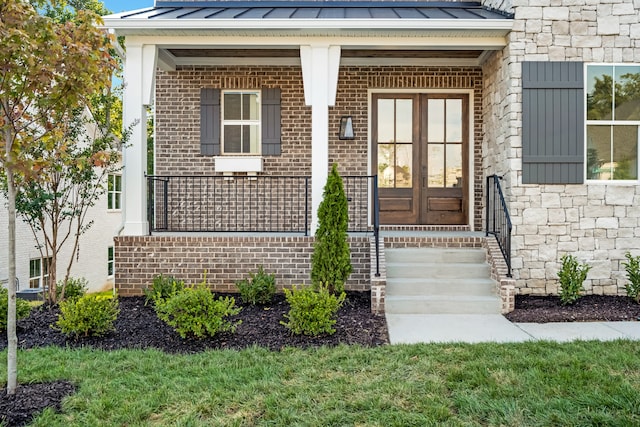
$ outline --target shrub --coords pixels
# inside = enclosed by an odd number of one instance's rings
[[[237,282],[236,285],[238,287],[242,301],[246,303],[254,304],[267,304],[272,300],[276,292],[275,274],[266,274],[262,266],[260,266],[257,273],[249,273],[250,278]]]
[[[347,231],[348,227],[348,208],[342,180],[337,170],[338,165],[334,164],[325,185],[323,199],[318,208],[318,226],[315,235],[314,251],[312,255],[312,265],[311,278],[315,289],[319,288],[321,284],[328,286],[329,292],[339,295],[343,292],[345,283],[352,271]]]
[[[85,295],[88,288],[88,282],[86,278],[77,278],[69,277],[66,282],[66,286],[64,281],[59,281],[56,287],[56,300],[59,301],[64,298],[65,299],[76,299]],[[63,287],[64,289],[64,297],[63,294]]]
[[[306,287],[298,289],[294,286],[291,290],[285,289],[284,292],[287,300],[290,305],[290,310],[285,316],[288,320],[288,322],[281,321],[281,324],[288,328],[295,334],[301,334],[313,336],[317,336],[323,333],[331,334],[336,333],[332,326],[336,323],[335,316],[338,310],[344,302],[346,296],[344,292],[337,296],[329,291],[326,286],[318,286],[317,289]]]
[[[627,277],[630,283],[625,285],[626,291],[628,296],[635,300],[636,303],[640,303],[640,256],[633,256],[628,251],[625,255],[628,261],[623,263],[627,274]]]
[[[160,299],[156,301],[156,311],[159,318],[175,329],[183,339],[190,335],[200,339],[209,336],[213,337],[216,333],[229,331],[233,333],[240,320],[234,323],[227,321],[227,317],[238,314],[241,309],[235,306],[235,300],[232,296],[216,299],[204,282],[196,287],[186,287],[174,295],[166,299]]]
[[[184,281],[178,280],[171,276],[164,276],[161,274],[153,278],[152,286],[144,291],[146,300],[145,301],[145,305],[151,300],[156,306],[159,301],[163,301],[181,292],[185,287]]]
[[[4,288],[0,287],[0,330],[6,330],[7,326],[8,318],[8,290]],[[18,320],[26,317],[29,315],[31,307],[28,302],[20,298],[16,298],[16,319]]]
[[[581,292],[584,290],[583,283],[586,278],[591,266],[585,263],[579,263],[575,257],[571,255],[566,254],[561,257],[562,266],[558,274],[560,285],[560,299],[563,305],[572,304],[576,302],[581,296]]]
[[[109,332],[114,330],[114,323],[119,313],[118,300],[112,296],[108,296],[93,294],[87,294],[79,298],[63,300],[59,305],[61,312],[56,323],[57,329],[68,336],[102,336]]]

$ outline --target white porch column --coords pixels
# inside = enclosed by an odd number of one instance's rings
[[[311,195],[312,205],[311,233],[315,233],[318,225],[317,212],[323,196],[323,191],[328,175],[328,146],[329,142],[328,127],[328,107],[335,105],[339,65],[340,61],[340,46],[318,45],[300,46],[300,53],[304,84],[305,104],[312,107],[312,191]]]
[[[134,124],[127,146],[123,148],[123,201],[122,210],[124,226],[123,235],[136,236],[148,234],[149,226],[147,219],[146,194],[146,182],[144,175],[147,165],[147,120],[146,107],[152,104],[157,54],[156,45],[148,45],[127,41],[124,71],[123,126],[126,128]]]

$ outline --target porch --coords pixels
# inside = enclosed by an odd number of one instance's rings
[[[149,176],[148,213],[152,231],[148,236],[120,236],[116,238],[116,283],[120,295],[140,295],[157,274],[173,275],[189,283],[198,283],[206,279],[208,286],[216,292],[236,292],[235,283],[262,266],[268,271],[275,273],[279,290],[294,285],[309,284],[314,239],[308,232],[308,203],[300,202],[306,192],[292,196],[292,190],[303,190],[310,184],[307,177],[268,177],[227,180],[210,177],[169,177]],[[372,292],[372,311],[384,314],[386,286],[385,248],[485,248],[492,278],[497,284],[496,292],[501,298],[502,312],[513,310],[514,290],[510,272],[508,253],[510,242],[510,223],[497,177],[487,178],[486,232],[473,232],[468,225],[448,226],[379,226],[376,176],[344,177],[350,217],[349,234],[353,272],[345,286],[347,290]],[[285,182],[296,184],[291,187],[283,187]],[[214,202],[205,200],[219,198]]]

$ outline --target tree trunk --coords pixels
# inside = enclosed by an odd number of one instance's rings
[[[11,129],[5,128],[6,158],[5,169],[7,178],[8,214],[8,300],[7,327],[8,352],[7,361],[7,395],[11,395],[15,394],[17,386],[17,346],[16,323],[16,291],[17,293],[16,281],[16,195],[14,183],[14,176],[12,168],[12,140]]]

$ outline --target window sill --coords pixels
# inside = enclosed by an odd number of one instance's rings
[[[220,156],[215,158],[215,172],[230,173],[239,172],[254,173],[263,172],[263,159],[259,156]]]

